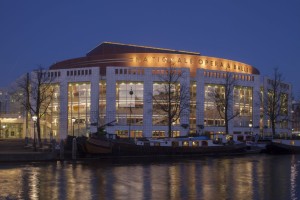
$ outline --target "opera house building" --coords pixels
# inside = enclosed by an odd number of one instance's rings
[[[191,134],[197,134],[216,135],[225,133],[225,119],[220,113],[220,105],[216,105],[216,96],[210,95],[218,92],[218,96],[230,97],[228,110],[232,115],[232,119],[228,120],[228,133],[235,135],[252,134],[267,135],[271,134],[271,126],[269,118],[262,111],[261,94],[268,90],[271,79],[267,77],[262,77],[258,69],[248,64],[237,61],[203,55],[197,52],[193,52],[143,46],[104,42],[89,52],[85,56],[61,61],[52,65],[47,72],[49,76],[54,78],[53,84],[56,90],[46,116],[41,123],[42,134],[45,139],[51,134],[58,139],[63,139],[72,134],[76,136],[86,135],[96,131],[97,127],[106,125],[105,128],[108,133],[116,134],[120,137],[168,137],[168,112],[160,111],[163,105],[168,103],[161,91],[167,87],[168,80],[163,78],[169,76],[171,71],[177,78],[172,84],[171,91],[178,89],[186,97],[181,96],[177,101],[188,101],[186,105],[180,104],[178,116],[173,118],[172,125],[172,137],[185,136]],[[287,119],[277,123],[276,134],[291,134],[291,124]],[[291,85],[285,84],[286,92],[286,101],[284,109],[288,116],[290,112]],[[230,94],[226,95],[227,90],[224,86],[230,75],[233,80]],[[19,136],[25,137],[25,126],[20,128]],[[182,109],[184,105],[187,109]]]

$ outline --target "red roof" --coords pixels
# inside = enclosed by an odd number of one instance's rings
[[[117,54],[130,53],[168,53],[179,54],[196,55],[200,55],[200,53],[196,52],[183,51],[179,50],[175,50],[160,48],[150,47],[146,46],[142,46],[126,44],[107,42],[103,42],[95,48],[86,54],[88,55],[87,56],[107,55]]]

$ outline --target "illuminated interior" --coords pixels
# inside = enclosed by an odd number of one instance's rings
[[[77,82],[75,83],[69,83],[68,86],[68,134],[76,136],[87,135],[87,131],[90,124],[90,102],[91,92],[90,94],[91,88],[90,90],[91,84],[88,82]],[[74,119],[74,122],[71,120]]]

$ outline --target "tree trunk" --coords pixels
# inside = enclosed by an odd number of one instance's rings
[[[229,132],[228,117],[228,109],[229,108],[225,107],[225,114],[224,118],[225,122],[225,134],[227,135]]]
[[[168,117],[168,136],[169,138],[172,137],[172,122],[171,111],[169,108]]]
[[[41,149],[42,145],[41,135],[40,120],[38,116],[36,124],[37,128],[36,126],[37,129],[38,139],[39,146]]]
[[[276,126],[275,128],[275,120],[271,120],[272,122],[271,121],[272,125],[271,124],[272,128],[272,136],[274,137],[276,133],[275,130]]]

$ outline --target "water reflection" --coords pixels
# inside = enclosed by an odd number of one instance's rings
[[[296,199],[300,199],[300,194],[297,190],[300,185],[300,179],[298,175],[300,162],[300,155],[285,155],[281,156],[259,155],[252,156],[230,157],[212,157],[153,160],[130,159],[120,160],[108,160],[81,162],[64,162],[42,163],[20,164],[1,164],[0,171],[0,199],[4,199],[8,197],[12,199],[175,199]]]
[[[291,175],[290,179],[291,185],[290,189],[291,195],[291,199],[294,200],[299,199],[296,197],[300,197],[298,196],[297,195],[297,189],[296,191],[297,185],[297,176],[299,180],[298,174],[300,162],[299,158],[298,160],[294,154],[291,159],[291,172],[290,177]]]

